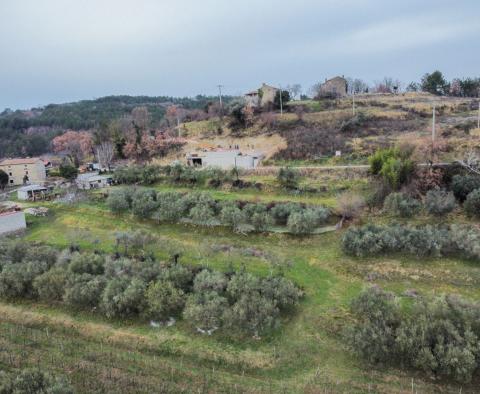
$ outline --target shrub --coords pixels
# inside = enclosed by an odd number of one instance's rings
[[[144,295],[146,287],[145,282],[140,279],[123,276],[112,279],[108,282],[102,294],[100,306],[108,318],[125,318],[134,316],[142,313],[145,307],[145,299]]]
[[[370,170],[373,175],[378,175],[382,176],[385,182],[389,184],[392,188],[396,190],[409,181],[415,170],[415,166],[412,160],[410,160],[411,152],[407,150],[403,150],[395,148],[385,149],[379,150],[369,157]]]
[[[209,292],[213,291],[219,293],[223,292],[227,289],[228,280],[224,274],[220,272],[211,272],[207,270],[203,270],[198,274],[197,274],[194,280],[193,289],[195,293]]]
[[[287,189],[296,189],[298,186],[300,176],[297,170],[287,167],[283,168],[280,168],[279,172],[277,176],[277,180],[280,185],[281,186]]]
[[[117,213],[123,212],[128,210],[131,208],[132,200],[132,194],[133,194],[131,190],[126,188],[115,188],[109,192],[106,202],[107,206],[112,212]]]
[[[480,176],[472,175],[455,175],[452,179],[450,186],[456,198],[461,202],[465,201],[468,195],[473,191],[480,188]]]
[[[280,310],[296,305],[304,293],[299,289],[290,281],[280,276],[270,276],[262,280],[261,287],[263,296],[273,301]]]
[[[170,282],[177,288],[181,289],[185,292],[190,291],[192,284],[194,275],[192,269],[184,265],[178,263],[174,263],[167,266],[163,266],[158,277],[160,281],[165,281]]]
[[[342,194],[337,198],[337,209],[339,214],[345,219],[352,219],[358,217],[364,208],[365,206],[365,201],[362,196],[350,192],[346,192]]]
[[[9,264],[5,265],[0,275],[0,297],[7,298],[32,297],[32,298],[36,296],[33,286],[33,282],[35,278],[48,270],[48,264],[37,261],[32,262]]]
[[[194,293],[188,297],[183,314],[184,319],[199,330],[208,332],[209,334],[222,326],[224,317],[229,307],[228,302],[226,298],[213,291],[202,293]]]
[[[63,298],[66,304],[74,307],[85,308],[94,308],[99,304],[102,292],[103,292],[106,282],[104,278],[100,276],[94,276],[90,274],[71,275],[68,279],[65,291]]]
[[[389,362],[392,358],[392,350],[395,346],[395,330],[399,324],[400,317],[392,294],[384,292],[375,286],[361,293],[352,303],[351,308],[352,312],[359,318],[360,322],[351,329],[347,331],[347,341],[349,344],[358,355],[372,363]]]
[[[309,209],[292,213],[289,217],[287,225],[288,229],[291,233],[299,235],[311,233],[317,226],[318,220],[318,216],[314,210]]]
[[[183,213],[182,210],[182,206],[180,201],[181,195],[176,192],[161,192],[157,194],[157,207],[156,211],[152,214],[152,218],[160,222],[170,222],[174,223],[180,219]]]
[[[449,213],[455,209],[456,205],[455,199],[453,193],[440,189],[433,189],[428,191],[425,199],[425,207],[428,213],[437,216],[442,216]]]
[[[113,177],[115,182],[121,184],[133,184],[141,181],[141,168],[137,166],[129,165],[128,166],[124,166],[116,168],[114,172]]]
[[[157,196],[154,190],[146,189],[140,189],[135,191],[132,198],[132,210],[133,214],[142,218],[149,218],[158,206],[156,199]]]
[[[475,217],[480,217],[480,188],[471,192],[467,197],[464,204],[464,208],[468,216]]]
[[[289,217],[293,212],[297,212],[303,209],[300,204],[296,203],[288,202],[290,203],[284,203],[276,204],[271,210],[271,214],[274,219],[276,224],[281,225],[286,225]]]
[[[243,212],[244,212],[249,224],[253,226],[254,230],[259,232],[267,230],[269,226],[273,225],[274,221],[267,209],[266,205],[258,203],[249,203],[243,208]]]
[[[406,218],[411,217],[415,215],[420,211],[421,207],[421,203],[417,200],[410,197],[402,193],[390,193],[385,200],[384,205],[384,209],[392,215]]]
[[[85,273],[93,275],[98,275],[103,274],[104,270],[104,256],[94,253],[77,253],[72,254],[68,268],[69,271],[74,274],[83,274]]]
[[[169,281],[159,281],[157,282],[153,282],[149,285],[145,295],[147,307],[146,312],[147,316],[151,318],[163,321],[182,310],[185,302],[185,296],[183,291],[177,288]]]
[[[244,212],[238,208],[237,203],[229,202],[224,204],[221,210],[220,215],[220,219],[222,223],[230,226],[237,229],[240,224],[246,222],[246,217]]]
[[[274,302],[261,295],[257,290],[252,292],[243,293],[235,303],[224,313],[224,321],[226,326],[230,329],[243,332],[248,333],[256,337],[274,328],[278,325],[278,321],[279,311]]]
[[[205,203],[200,203],[191,208],[189,215],[193,223],[200,225],[206,226],[210,226],[216,224],[215,212],[214,208],[207,202],[203,202]]]
[[[62,299],[67,281],[67,271],[60,267],[55,267],[35,278],[33,286],[38,295],[41,300],[48,301],[59,301]]]

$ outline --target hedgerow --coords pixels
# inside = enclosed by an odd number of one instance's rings
[[[294,234],[307,234],[312,232],[317,228],[328,221],[331,211],[324,207],[313,207],[295,203],[278,203],[274,204],[252,203],[243,204],[239,202],[229,201],[221,202],[213,199],[210,194],[201,192],[186,193],[174,192],[157,192],[152,189],[125,190],[118,188],[111,191],[106,201],[107,206],[115,213],[130,212],[137,217],[153,219],[159,223],[164,222],[176,223],[185,222],[203,226],[222,225],[228,226],[237,231],[245,232],[250,231],[266,231],[273,225],[287,226],[288,230]]]
[[[432,226],[415,227],[396,224],[388,226],[381,226],[369,224],[361,227],[354,227],[347,230],[342,239],[342,246],[345,253],[359,257],[372,256],[381,254],[402,252],[418,256],[445,256],[456,255],[476,259],[480,258],[480,230],[474,226],[460,225]]]

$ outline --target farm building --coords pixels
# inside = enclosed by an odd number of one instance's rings
[[[13,159],[6,159],[0,162],[0,169],[7,173],[9,177],[9,181],[8,182],[10,186],[21,185],[33,183],[38,183],[43,184],[46,180],[46,173],[45,162],[39,158],[15,158]]]
[[[93,173],[87,173],[78,175],[76,182],[78,188],[85,190],[108,187],[108,186],[112,185],[113,181],[113,177],[110,175],[100,175],[95,172]]]
[[[52,187],[48,187],[37,185],[29,185],[22,187],[17,190],[17,196],[19,200],[29,200],[44,199],[47,194],[51,191]]]
[[[264,153],[258,152],[243,153],[239,150],[235,149],[233,150],[221,150],[207,151],[196,153],[190,153],[187,157],[187,163],[189,166],[202,167],[219,167],[223,169],[236,168],[251,169],[256,167],[264,157]]]
[[[347,80],[343,77],[338,76],[328,80],[326,79],[324,83],[320,85],[319,96],[322,97],[330,97],[335,98],[344,97],[347,95],[348,87]]]
[[[248,105],[255,107],[262,107],[272,106],[274,102],[276,96],[280,89],[273,87],[263,83],[261,87],[257,90],[249,92],[244,95],[245,100]]]
[[[0,235],[4,235],[17,232],[22,231],[26,229],[26,223],[25,216],[24,212],[20,211],[11,211],[9,212],[0,213]]]

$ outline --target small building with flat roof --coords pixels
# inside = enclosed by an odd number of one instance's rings
[[[251,169],[256,168],[264,157],[264,154],[260,152],[252,152],[244,153],[237,149],[232,150],[218,150],[197,152],[187,155],[187,163],[189,166],[202,167],[218,167],[224,169],[236,168]]]
[[[76,180],[77,187],[84,190],[94,189],[107,187],[113,185],[113,177],[110,175],[101,175],[96,172],[91,173],[79,174]]]
[[[39,185],[28,185],[22,187],[17,190],[17,196],[19,200],[29,200],[44,199],[46,195],[53,188]]]

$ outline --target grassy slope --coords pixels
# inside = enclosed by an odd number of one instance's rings
[[[245,339],[233,342],[221,337],[205,337],[189,332],[182,321],[168,329],[153,329],[140,322],[109,322],[89,314],[68,312],[59,307],[23,304],[13,305],[0,304],[0,314],[7,317],[0,327],[3,339],[11,354],[23,363],[35,364],[35,359],[53,357],[48,366],[70,372],[73,380],[82,388],[83,376],[87,373],[97,377],[107,390],[116,390],[118,382],[134,380],[147,391],[155,385],[164,384],[166,390],[174,391],[208,385],[211,392],[280,392],[316,392],[324,390],[350,392],[403,392],[410,388],[412,375],[395,370],[375,371],[364,367],[345,350],[340,333],[349,318],[348,303],[364,285],[364,277],[373,272],[378,278],[375,282],[401,294],[405,289],[413,288],[426,293],[456,292],[472,298],[479,298],[480,273],[473,264],[455,260],[417,260],[403,256],[371,259],[362,261],[346,257],[340,250],[338,233],[309,237],[301,239],[281,234],[238,236],[226,230],[173,225],[156,225],[147,221],[139,222],[127,215],[114,216],[99,205],[84,204],[79,207],[56,207],[52,217],[34,219],[26,237],[31,240],[41,240],[61,247],[76,242],[87,248],[93,248],[97,239],[106,250],[113,250],[113,231],[144,228],[161,237],[155,250],[160,257],[166,258],[180,249],[183,261],[226,269],[231,262],[237,267],[244,263],[249,270],[263,276],[273,269],[269,261],[293,261],[293,266],[286,274],[305,289],[306,295],[297,314],[284,323],[282,329],[259,341]],[[439,389],[432,383],[415,376],[416,387],[422,392],[434,392]],[[267,258],[249,257],[243,252],[248,248],[255,248],[269,254]],[[19,332],[19,324],[42,328],[35,334]],[[219,252],[215,245],[231,245],[237,248],[232,252]],[[44,326],[50,326],[51,337],[42,339]],[[65,357],[61,345],[72,348]],[[122,387],[127,391],[134,391],[125,383]]]

